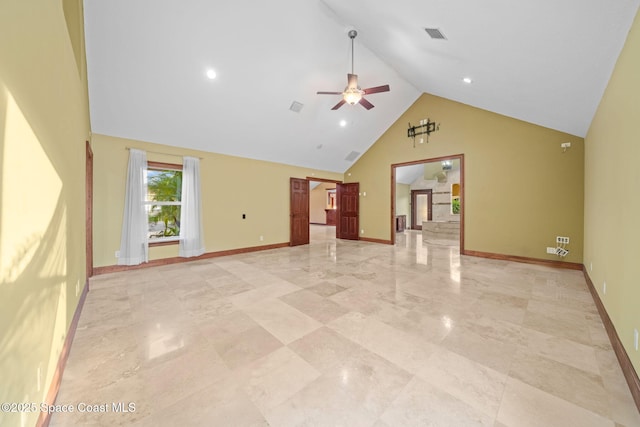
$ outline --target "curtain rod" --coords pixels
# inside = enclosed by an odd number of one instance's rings
[[[172,156],[177,157],[185,157],[182,155],[172,154],[159,152],[144,150],[140,150],[142,151],[146,151],[147,153],[151,153],[155,154]],[[132,148],[130,147],[126,147],[124,148],[128,151]],[[200,157],[196,157],[201,160],[204,158]],[[190,157],[194,157],[192,156],[187,156]]]

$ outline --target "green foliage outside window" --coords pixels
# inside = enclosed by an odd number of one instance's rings
[[[182,176],[182,171],[172,170],[148,170],[147,176],[148,196],[148,200],[152,202],[181,202]],[[149,237],[153,238],[179,236],[180,232],[180,205],[152,204],[149,213],[149,221],[151,233]],[[157,223],[164,223],[164,228],[158,230]]]
[[[460,212],[460,200],[456,198],[457,199],[453,199],[452,204],[452,213],[455,214],[459,214]]]

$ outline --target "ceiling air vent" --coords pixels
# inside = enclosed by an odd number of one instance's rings
[[[302,110],[303,106],[303,104],[299,102],[295,101],[293,101],[289,109],[294,112],[298,113]]]
[[[348,161],[353,161],[358,157],[360,153],[355,151],[351,151],[346,157],[345,160]]]
[[[437,28],[425,28],[425,30],[432,39],[439,39],[446,40],[446,38],[442,32]]]

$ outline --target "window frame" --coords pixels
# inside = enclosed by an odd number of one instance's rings
[[[163,162],[147,161],[147,170],[162,171],[183,171],[183,165],[181,164],[167,163]],[[147,238],[149,247],[165,246],[170,245],[177,245],[182,238],[181,233],[179,236],[175,236],[156,238],[153,239]],[[182,207],[182,200],[179,202],[161,202],[155,201],[153,202],[144,200],[144,206],[152,205],[163,206],[178,206]]]

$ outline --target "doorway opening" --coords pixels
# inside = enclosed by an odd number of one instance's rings
[[[422,223],[426,221],[432,221],[433,202],[432,199],[432,189],[419,189],[415,190],[411,190],[411,196],[410,207],[411,213],[410,217],[411,221],[411,230],[422,230]]]
[[[391,222],[391,241],[395,243],[397,235],[406,235],[411,234],[413,238],[420,239],[426,243],[453,246],[458,246],[461,253],[464,249],[464,155],[460,154],[392,165],[391,200],[392,209]]]
[[[336,238],[336,233],[337,209],[338,205],[337,194],[337,185],[340,181],[311,177],[307,177],[310,189],[309,196],[309,229],[310,241],[321,241]]]
[[[320,239],[338,239],[359,240],[359,183],[343,183],[337,180],[332,180],[313,177],[307,177],[303,179],[290,177],[290,246],[294,246],[308,244],[313,237],[317,235],[316,231],[320,228],[326,228],[323,232],[319,234]],[[312,197],[319,200],[312,208]],[[312,194],[313,190],[317,190],[318,197]],[[311,183],[315,183],[312,190]]]

